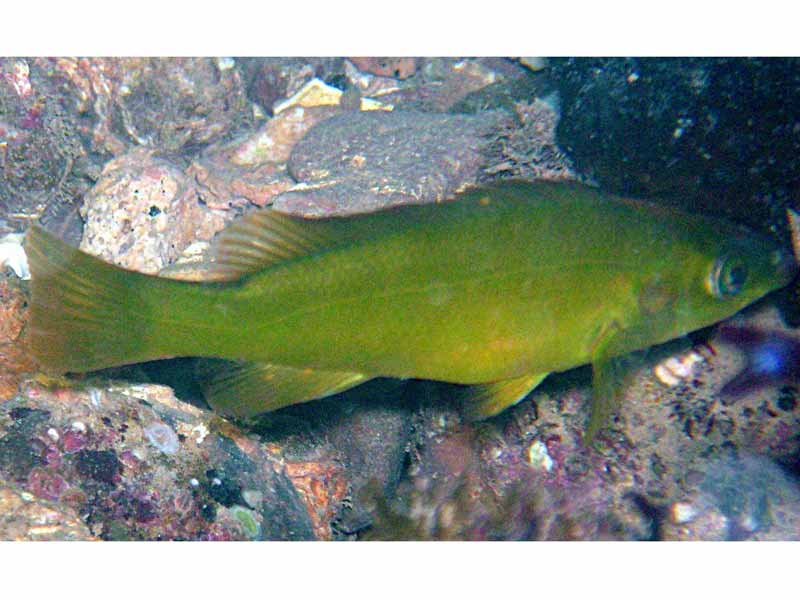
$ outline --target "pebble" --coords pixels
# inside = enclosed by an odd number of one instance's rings
[[[0,266],[10,268],[19,279],[26,280],[30,280],[30,272],[25,252],[21,242],[24,236],[17,234],[8,234],[0,238]]]
[[[547,445],[538,440],[529,446],[527,454],[527,459],[529,464],[534,467],[548,471],[548,472],[552,470],[554,463],[548,452]]]

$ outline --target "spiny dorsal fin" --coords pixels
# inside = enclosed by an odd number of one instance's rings
[[[358,373],[323,371],[295,368],[268,364],[207,359],[200,362],[198,366],[202,379],[208,381],[206,392],[207,401],[215,411],[227,416],[247,417],[338,393],[367,381],[370,377]]]
[[[492,383],[473,385],[465,388],[463,395],[465,415],[471,420],[480,420],[496,415],[505,409],[516,404],[523,399],[546,377],[548,373],[538,373]]]

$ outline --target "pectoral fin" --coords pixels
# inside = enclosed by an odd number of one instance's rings
[[[213,409],[221,414],[228,416],[246,417],[342,392],[366,381],[371,377],[359,373],[323,371],[295,368],[269,364],[215,360],[202,360],[198,367],[201,372],[201,379],[206,382],[206,399]]]
[[[538,373],[491,383],[475,385],[470,386],[464,389],[464,413],[470,420],[479,420],[493,416],[524,399],[549,373]]]
[[[609,424],[611,417],[619,411],[624,397],[623,383],[625,374],[628,370],[624,359],[620,358],[612,359],[599,359],[592,363],[593,377],[592,402],[589,422],[584,437],[584,442],[591,443],[598,432]]]
[[[624,387],[626,376],[631,370],[634,358],[627,350],[638,345],[639,332],[634,330],[625,330],[620,328],[617,323],[613,322],[603,329],[598,338],[592,356],[593,383],[590,419],[583,440],[590,444],[601,429],[607,426],[612,416],[618,412],[624,398]]]

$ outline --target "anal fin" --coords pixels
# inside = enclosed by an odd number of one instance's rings
[[[480,420],[496,415],[511,406],[516,404],[526,397],[534,388],[538,386],[549,373],[536,373],[515,378],[484,384],[471,385],[463,390],[464,413],[471,420]]]
[[[202,378],[206,383],[206,398],[210,406],[217,412],[226,416],[247,417],[338,393],[366,382],[371,377],[358,373],[311,370],[270,364],[205,359],[198,366]]]

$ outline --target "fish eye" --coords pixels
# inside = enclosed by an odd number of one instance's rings
[[[739,293],[746,282],[748,274],[747,267],[741,260],[729,257],[723,257],[716,260],[711,270],[709,277],[709,287],[713,296],[719,298],[725,298],[733,296]]]

